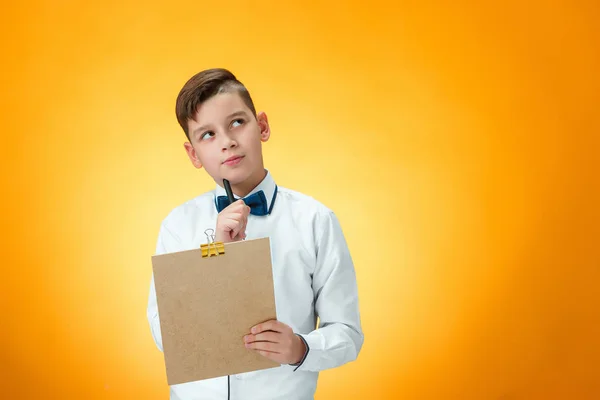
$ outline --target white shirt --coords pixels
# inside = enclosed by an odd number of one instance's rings
[[[170,386],[170,400],[228,400],[228,389],[232,400],[313,399],[319,371],[336,367],[356,359],[364,341],[360,320],[356,279],[353,263],[339,223],[333,212],[311,197],[276,185],[268,171],[267,176],[250,194],[262,190],[266,196],[269,209],[276,193],[271,213],[266,216],[249,215],[246,231],[247,240],[269,237],[271,242],[274,288],[277,319],[288,325],[305,340],[308,350],[300,366],[284,365],[274,368]],[[204,230],[216,227],[217,213],[215,202],[216,196],[226,196],[225,190],[217,185],[215,189],[199,196],[175,208],[162,222],[156,248],[156,255],[199,248],[201,244],[208,242]],[[147,315],[156,345],[163,351],[155,288],[152,277],[147,311]],[[315,329],[318,316],[319,328]]]

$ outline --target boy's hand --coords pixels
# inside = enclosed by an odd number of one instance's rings
[[[245,231],[248,217],[251,208],[245,204],[243,200],[239,199],[225,208],[218,214],[215,232],[215,241],[224,243],[240,241],[246,237]]]
[[[251,329],[251,334],[245,336],[244,340],[246,344],[246,348],[253,349],[263,356],[282,364],[298,364],[302,359],[306,351],[306,347],[302,339],[293,332],[292,328],[283,323],[276,320],[271,320],[257,325]]]

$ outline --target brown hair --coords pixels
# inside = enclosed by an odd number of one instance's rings
[[[249,93],[245,86],[228,70],[219,68],[205,70],[198,73],[189,79],[180,91],[176,101],[176,114],[178,122],[184,131],[189,141],[188,121],[194,118],[198,108],[202,103],[214,96],[221,93],[226,93],[237,92],[256,117],[256,111],[253,102]]]

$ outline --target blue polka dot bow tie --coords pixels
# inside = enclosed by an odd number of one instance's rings
[[[244,203],[251,208],[250,214],[260,216],[264,216],[269,214],[271,210],[268,208],[266,196],[262,190],[260,190],[244,198],[243,199]],[[218,196],[216,200],[216,206],[219,213],[230,204],[227,196]],[[275,195],[274,197],[272,203],[275,201]],[[272,204],[271,207],[272,210]]]

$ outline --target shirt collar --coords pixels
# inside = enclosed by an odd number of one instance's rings
[[[267,208],[270,210],[276,188],[275,182],[272,176],[268,170],[265,170],[267,173],[265,177],[260,184],[255,187],[246,197],[261,190],[264,192],[267,202]],[[221,185],[217,184],[215,191],[215,196],[227,196],[225,189]],[[240,198],[234,193],[234,196],[236,200]]]

